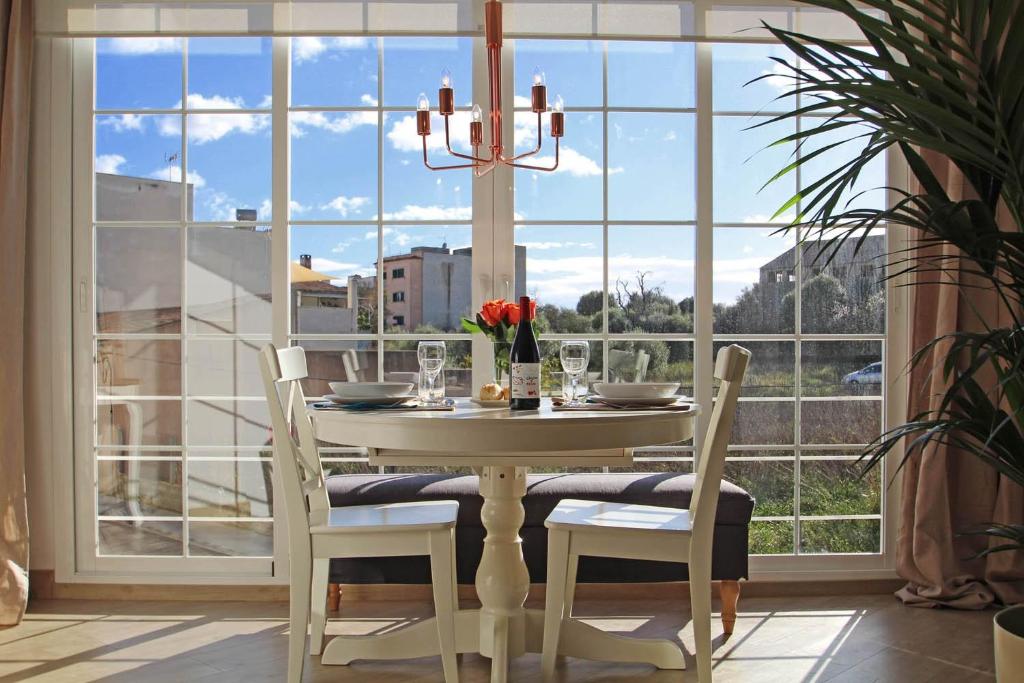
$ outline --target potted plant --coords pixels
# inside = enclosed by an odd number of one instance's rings
[[[1024,485],[1024,204],[1024,79],[1019,64],[1024,40],[1024,3],[995,0],[834,0],[800,0],[804,4],[842,13],[861,30],[869,46],[850,46],[793,31],[764,25],[797,59],[778,59],[772,78],[789,77],[793,86],[782,97],[800,94],[801,106],[758,126],[816,113],[825,115],[821,123],[776,142],[814,148],[779,171],[770,182],[788,174],[836,146],[836,140],[861,142],[860,154],[810,182],[775,215],[801,210],[786,230],[802,228],[819,241],[818,257],[828,262],[849,239],[857,248],[873,229],[887,225],[906,226],[916,236],[907,249],[890,255],[890,277],[907,275],[933,282],[947,277],[954,284],[965,271],[980,286],[997,294],[1008,322],[986,318],[976,310],[982,332],[961,331],[933,340],[914,352],[911,364],[941,374],[948,386],[934,410],[922,413],[881,435],[864,453],[865,470],[879,463],[887,453],[903,445],[901,467],[909,456],[933,444],[953,446],[977,457],[1017,484]],[[856,182],[870,160],[890,151],[902,155],[919,188],[915,193],[887,188],[899,196],[894,205],[878,209],[857,207]],[[1024,605],[1004,609],[995,619],[998,681],[1024,681]],[[1024,524],[989,524],[984,530],[964,530],[993,537],[983,554],[1024,549]],[[923,157],[925,151],[944,157],[964,176],[966,199],[951,197]],[[958,260],[945,256],[948,245],[960,250]]]

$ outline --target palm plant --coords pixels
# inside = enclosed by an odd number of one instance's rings
[[[790,84],[782,98],[799,95],[799,106],[758,126],[812,114],[824,115],[821,124],[785,137],[774,144],[796,144],[803,152],[769,181],[778,180],[842,144],[857,141],[861,153],[811,181],[779,209],[775,216],[800,211],[784,230],[800,229],[819,244],[816,257],[828,263],[849,239],[858,249],[870,233],[886,225],[906,226],[915,237],[908,247],[890,255],[888,278],[912,275],[911,282],[937,282],[961,288],[961,298],[969,308],[972,286],[995,292],[1010,322],[1002,326],[975,311],[981,332],[958,332],[933,340],[915,352],[910,365],[933,364],[926,371],[940,373],[948,387],[937,406],[882,434],[862,455],[866,471],[902,443],[906,444],[899,467],[912,455],[932,445],[947,445],[973,454],[1016,483],[1024,485],[1024,327],[1020,318],[1024,293],[1024,109],[1024,3],[1013,0],[857,0],[802,0],[803,4],[839,12],[857,25],[868,45],[852,46],[765,25],[796,59],[774,59]],[[897,200],[885,208],[858,208],[860,175],[869,162],[890,150],[903,156],[919,187],[915,192],[886,188]],[[967,199],[952,199],[925,160],[925,151],[945,157],[965,178]],[[981,532],[1001,538],[985,552],[1024,548],[1024,525],[991,524]]]

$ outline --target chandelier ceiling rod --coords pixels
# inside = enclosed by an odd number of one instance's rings
[[[424,165],[431,171],[472,168],[477,176],[483,176],[500,164],[518,168],[549,172],[557,170],[559,162],[559,142],[564,133],[564,107],[561,96],[556,97],[551,113],[550,134],[555,143],[554,165],[549,167],[516,162],[521,159],[538,154],[542,147],[542,115],[548,111],[546,87],[543,74],[539,69],[535,71],[531,95],[531,109],[537,116],[537,145],[532,149],[519,155],[505,156],[502,138],[501,64],[502,36],[502,7],[499,0],[488,0],[484,4],[486,46],[487,50],[491,137],[490,157],[480,157],[479,148],[483,143],[483,130],[482,111],[476,103],[472,106],[469,139],[474,152],[470,155],[456,152],[451,148],[449,118],[455,111],[453,86],[450,72],[446,68],[442,73],[441,86],[438,92],[438,112],[444,119],[445,147],[449,155],[471,162],[444,166],[434,166],[429,162],[427,138],[431,133],[431,112],[428,98],[421,92],[417,105],[417,132],[422,139]]]

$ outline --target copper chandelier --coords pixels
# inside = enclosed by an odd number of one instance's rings
[[[542,149],[542,115],[548,110],[546,86],[543,75],[538,69],[534,74],[531,98],[531,109],[537,116],[537,144],[532,150],[509,157],[505,157],[502,138],[501,76],[502,6],[498,0],[489,0],[484,4],[485,16],[485,35],[488,58],[488,71],[491,133],[490,156],[485,159],[478,154],[483,141],[482,110],[475,103],[472,108],[470,127],[470,143],[473,149],[472,156],[452,151],[449,133],[449,118],[454,112],[454,93],[450,73],[446,70],[442,73],[441,86],[438,92],[438,112],[444,119],[445,145],[448,154],[471,162],[444,166],[434,166],[428,161],[427,138],[431,133],[431,115],[429,102],[425,94],[420,94],[416,111],[417,132],[422,138],[424,166],[433,171],[472,168],[477,176],[483,176],[500,164],[518,168],[549,172],[557,170],[559,162],[559,141],[564,132],[564,113],[561,97],[556,97],[551,113],[550,134],[555,143],[554,165],[550,167],[520,163],[516,163],[521,159],[535,155]]]

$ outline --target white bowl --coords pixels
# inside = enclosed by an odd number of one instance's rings
[[[614,399],[641,399],[670,397],[676,393],[680,386],[678,382],[619,383],[612,383],[596,382],[593,386],[596,393],[602,397]]]
[[[338,397],[357,399],[373,399],[399,397],[409,395],[414,387],[413,383],[401,382],[328,382],[331,389]]]

